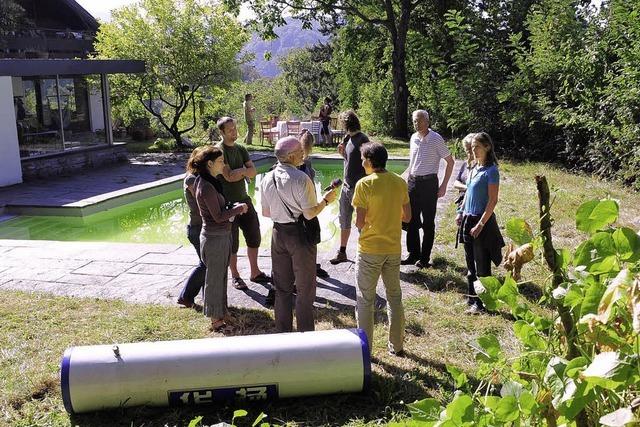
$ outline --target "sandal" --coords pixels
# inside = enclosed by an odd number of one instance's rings
[[[245,290],[249,288],[242,278],[238,277],[234,277],[233,279],[232,277],[232,284],[234,288],[240,290]]]
[[[272,279],[267,275],[263,272],[261,272],[255,277],[250,279],[252,282],[261,284],[265,284],[270,283]]]

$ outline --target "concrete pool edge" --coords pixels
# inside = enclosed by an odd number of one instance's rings
[[[184,173],[150,182],[129,187],[123,189],[102,194],[63,205],[43,205],[35,203],[15,204],[8,204],[0,209],[0,222],[11,220],[20,215],[31,216],[53,216],[84,217],[139,201],[151,197],[157,196],[167,192],[181,189]],[[275,162],[275,156],[271,154],[252,153],[252,159],[258,168]],[[319,164],[342,162],[342,157],[335,155],[314,155],[311,159]],[[389,162],[399,162],[408,164],[408,159],[399,157],[390,157]]]

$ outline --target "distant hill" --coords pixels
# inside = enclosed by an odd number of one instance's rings
[[[281,71],[277,64],[279,58],[287,55],[289,50],[297,48],[302,48],[313,45],[319,42],[326,42],[328,38],[315,29],[311,30],[303,30],[301,21],[289,17],[287,25],[276,29],[279,38],[275,40],[265,41],[260,38],[257,34],[253,34],[251,39],[245,48],[245,52],[252,53],[255,55],[255,59],[249,65],[255,67],[255,71],[262,77],[276,77]],[[264,59],[265,52],[271,52],[271,59],[268,61]]]

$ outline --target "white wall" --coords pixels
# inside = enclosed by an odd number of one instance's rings
[[[17,132],[15,112],[13,101],[13,89],[12,78],[8,76],[0,76],[0,177],[0,187],[20,183],[22,182],[22,173]]]
[[[102,98],[101,91],[98,89],[95,93],[90,90],[89,95],[89,103],[90,117],[91,129],[94,133],[98,129],[105,130]]]

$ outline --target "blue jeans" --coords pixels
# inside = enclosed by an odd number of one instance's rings
[[[201,226],[193,226],[187,225],[187,233],[188,239],[195,249],[199,259],[199,263],[190,274],[180,295],[180,297],[183,301],[193,303],[196,296],[200,291],[204,285],[206,272],[206,267],[202,260],[200,249],[200,238]]]

